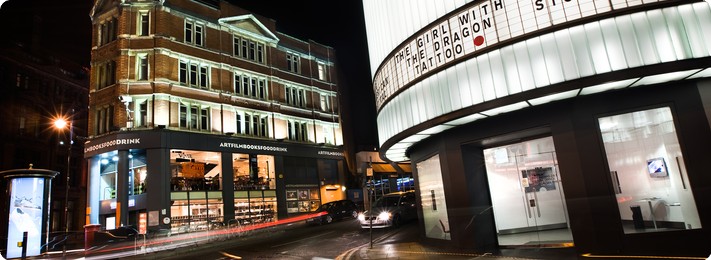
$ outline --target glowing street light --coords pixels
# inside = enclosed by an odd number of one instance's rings
[[[67,166],[65,174],[66,175],[65,192],[64,211],[65,233],[65,241],[63,245],[63,255],[67,254],[66,253],[66,236],[68,236],[68,227],[69,223],[68,219],[68,204],[69,188],[71,161],[71,152],[73,141],[73,125],[72,121],[61,117],[59,117],[54,120],[54,125],[56,129],[61,130],[68,128],[69,134],[69,138],[67,146]],[[72,108],[71,113],[75,112]]]

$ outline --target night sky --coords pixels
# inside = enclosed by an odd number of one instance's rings
[[[343,116],[344,126],[353,129],[354,143],[358,146],[377,146],[377,137],[375,126],[375,110],[370,78],[370,72],[361,1],[329,1],[325,0],[299,1],[229,0],[239,6],[255,13],[275,20],[278,31],[303,40],[311,40],[333,47],[336,51],[340,92],[345,97],[343,106],[348,106],[353,113]],[[63,59],[70,59],[89,67],[91,38],[91,21],[89,15],[94,0],[11,0],[4,3],[0,9],[0,23],[2,35],[0,43],[5,46],[18,41],[29,43],[32,39],[33,24],[40,24],[37,28],[41,35],[40,45],[44,49],[60,53]],[[32,17],[41,17],[40,21]]]

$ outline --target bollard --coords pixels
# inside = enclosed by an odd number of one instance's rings
[[[27,248],[28,236],[28,232],[26,231],[23,232],[22,246],[21,257],[22,259],[26,259],[27,253]]]
[[[84,226],[85,236],[84,246],[85,252],[86,253],[88,249],[92,246],[93,246],[95,231],[100,231],[101,225],[99,224],[88,224]]]

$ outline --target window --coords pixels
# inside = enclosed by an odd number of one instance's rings
[[[435,155],[425,160],[417,163],[417,170],[418,174],[422,171],[422,177],[428,182],[419,182],[421,191],[424,191],[420,198],[422,202],[422,213],[425,217],[424,226],[427,227],[425,236],[429,238],[448,240],[452,239],[446,231],[450,230],[447,212],[447,203],[442,182],[442,168],[441,170],[439,155]]]
[[[252,60],[256,60],[255,56],[256,50],[256,43],[251,41],[249,43],[249,55],[248,59]]]
[[[256,61],[260,63],[264,63],[264,45],[262,44],[257,44],[257,59]]]
[[[246,59],[248,54],[248,41],[246,39],[242,39],[241,42],[241,57]]]
[[[261,80],[259,81],[258,82],[258,98],[261,99],[266,99],[266,82],[265,80]]]
[[[99,46],[106,44],[113,41],[117,39],[118,32],[117,27],[117,19],[112,17],[112,18],[103,22],[99,24],[98,28],[99,32],[98,35],[99,39],[98,40]]]
[[[137,62],[137,79],[140,80],[147,80],[148,78],[149,69],[148,64],[148,57],[145,55],[140,55],[142,56],[137,56],[136,60]]]
[[[191,21],[185,21],[185,42],[191,44],[193,44],[199,46],[203,46],[204,36],[204,26]]]
[[[658,108],[599,118],[598,123],[610,172],[611,184],[615,193],[624,233],[655,232],[702,228],[696,205],[684,164],[684,155],[678,140],[672,113],[669,107]],[[667,209],[659,212],[658,208]]]
[[[241,58],[246,59],[260,63],[264,64],[264,44],[249,39],[241,38],[237,36],[233,36],[233,56]]]
[[[243,124],[242,115],[238,113],[236,115],[236,133],[243,133],[243,128],[242,126]]]
[[[111,104],[111,106],[107,106],[100,108],[95,111],[96,125],[95,127],[97,135],[107,133],[111,130],[111,126],[113,126],[113,120],[114,108]]]
[[[233,37],[233,56],[238,57],[240,56],[240,42],[241,40],[237,37]]]
[[[267,99],[266,86],[267,82],[265,78],[258,77],[253,75],[245,74],[241,72],[235,72],[233,89],[235,94],[252,97],[263,100]]]
[[[306,107],[306,91],[302,89],[290,86],[286,86],[285,89],[285,100],[288,105],[304,108]]]
[[[116,68],[115,61],[111,60],[111,61],[106,62],[96,65],[95,65],[97,73],[97,81],[96,85],[98,90],[105,88],[116,83],[115,81]]]
[[[186,85],[192,87],[199,87],[204,89],[208,89],[210,79],[209,70],[207,66],[203,65],[199,65],[195,63],[191,63],[186,61],[181,61],[179,67],[179,81],[182,85]]]
[[[322,111],[329,111],[330,109],[330,97],[324,94],[320,94],[320,98],[321,108]]]
[[[138,26],[139,24],[138,31],[138,35],[143,36],[148,36],[149,34],[149,30],[150,26],[149,21],[149,13],[139,13],[138,16]]]
[[[207,67],[203,66],[201,66],[200,69],[200,77],[199,86],[202,88],[207,88],[208,78],[208,71]]]
[[[288,123],[288,130],[287,128],[289,140],[300,141],[308,141],[308,132],[307,123],[305,122],[295,121],[289,120]]]
[[[241,112],[236,113],[236,122],[237,126],[236,128],[237,134],[249,135],[253,136],[264,137],[269,137],[269,131],[268,116],[264,114]]]
[[[323,81],[327,81],[327,72],[326,65],[323,63],[319,62],[317,63],[318,71],[318,79]]]
[[[187,104],[181,103],[179,110],[180,116],[179,123],[179,127],[192,130],[209,131],[210,115],[210,110],[209,106],[202,106],[195,104]]]
[[[294,73],[299,73],[300,71],[300,57],[297,55],[292,53],[288,53],[286,54],[287,64],[287,70]]]
[[[26,89],[28,89],[29,85],[29,77],[28,75],[24,73],[18,72],[16,76],[16,87]]]
[[[148,118],[148,101],[144,101],[139,103],[138,108],[137,124],[135,124],[139,127],[145,127],[147,126]]]

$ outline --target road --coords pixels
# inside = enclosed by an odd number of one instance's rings
[[[311,226],[299,223],[284,227],[274,228],[265,232],[261,232],[222,242],[217,245],[209,245],[176,250],[176,255],[167,257],[162,259],[178,259],[193,260],[197,258],[204,259],[332,259],[353,248],[370,245],[370,233],[368,229],[362,230],[356,220],[346,220],[327,225]],[[417,236],[416,230],[417,224],[412,222],[396,229],[373,229],[373,241],[395,240],[400,241]]]

